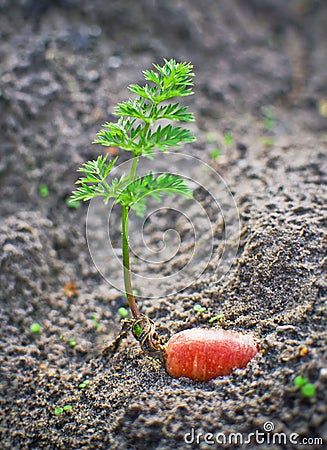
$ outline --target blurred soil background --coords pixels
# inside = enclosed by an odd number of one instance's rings
[[[0,299],[1,303],[0,382],[0,449],[151,449],[222,448],[203,441],[187,445],[184,439],[186,433],[240,433],[263,432],[265,422],[273,422],[275,432],[299,433],[298,443],[252,444],[244,448],[290,449],[323,448],[318,445],[301,445],[303,438],[326,437],[326,280],[327,34],[327,2],[323,0],[218,0],[112,0],[0,0],[0,180],[1,192],[0,225]],[[211,165],[226,180],[239,209],[241,230],[240,245],[231,269],[219,282],[213,259],[203,277],[179,294],[141,303],[142,311],[154,318],[165,334],[196,326],[211,326],[209,318],[224,313],[224,320],[213,325],[256,334],[262,351],[248,367],[206,384],[172,379],[159,363],[144,356],[132,338],[128,338],[111,358],[101,357],[102,348],[119,333],[119,306],[126,306],[126,299],[103,279],[90,258],[85,235],[87,204],[75,210],[66,204],[77,177],[76,170],[85,160],[96,157],[99,149],[90,144],[104,121],[114,120],[113,105],[128,97],[127,84],[142,83],[142,70],[171,57],[194,63],[196,95],[188,101],[197,118],[193,129],[199,140],[184,150]],[[306,399],[292,382],[297,374],[306,377],[316,386],[316,395]],[[239,237],[236,225],[234,235],[229,235],[224,248],[233,248]],[[223,238],[224,224],[218,217],[215,230],[217,241]],[[72,405],[72,409],[56,416],[55,408]],[[43,328],[36,334],[29,329],[35,321]],[[193,311],[195,303],[206,307],[204,314]],[[223,448],[242,448],[232,443]],[[86,378],[91,383],[78,388]]]

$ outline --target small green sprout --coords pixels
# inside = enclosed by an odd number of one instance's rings
[[[39,195],[43,198],[44,198],[48,197],[49,193],[49,190],[47,185],[43,183],[39,185]]]
[[[309,383],[303,386],[302,385],[301,391],[302,395],[308,398],[309,398],[315,395],[316,392],[316,388],[313,384]]]
[[[228,131],[224,133],[224,142],[226,146],[229,146],[233,144],[234,140],[234,138],[231,132]]]
[[[223,320],[225,318],[225,314],[224,313],[220,313],[222,314],[219,314],[209,319],[209,323],[213,323],[214,321]]]
[[[264,145],[266,147],[272,147],[275,143],[275,138],[271,136],[267,136],[262,139],[263,146]]]
[[[264,115],[264,125],[265,129],[270,130],[275,126],[275,119],[272,110],[269,108],[265,108],[263,113]]]
[[[68,339],[68,342],[71,347],[75,347],[77,344],[77,342],[76,341],[72,339]]]
[[[73,406],[68,404],[63,407],[56,407],[54,411],[54,412],[56,415],[60,415],[65,411],[71,411]]]
[[[133,328],[133,334],[137,337],[139,337],[141,335],[142,331],[142,327],[137,323],[136,323]]]
[[[307,378],[300,375],[295,378],[293,382],[295,386],[301,388],[301,392],[303,396],[309,398],[315,395],[316,391],[316,387],[312,384],[308,382],[308,378]]]
[[[221,151],[218,147],[217,149],[212,151],[210,155],[211,158],[215,160],[218,159],[221,154]]]
[[[40,332],[42,328],[40,324],[38,323],[34,323],[30,325],[30,331],[33,333],[38,333]]]
[[[308,383],[308,378],[303,377],[299,375],[300,376],[297,376],[294,380],[294,385],[298,387],[302,387]]]
[[[194,311],[197,312],[201,313],[205,311],[206,309],[207,308],[199,304],[195,304],[193,308]]]
[[[66,405],[63,407],[64,412],[65,411],[71,411],[72,409],[72,405],[68,405],[70,404]]]
[[[119,307],[117,311],[118,313],[123,319],[127,317],[129,314],[128,310],[124,307]]]
[[[97,331],[100,329],[100,325],[98,320],[95,314],[92,315],[92,320],[94,324]]]
[[[77,201],[72,200],[71,198],[67,198],[65,201],[66,204],[69,208],[74,209],[78,209],[81,205],[81,203]]]
[[[89,385],[90,381],[90,380],[87,379],[85,380],[81,383],[79,384],[78,388],[83,389],[87,387]]]

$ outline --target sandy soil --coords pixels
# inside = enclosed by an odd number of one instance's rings
[[[323,448],[318,441],[305,446],[304,438],[327,438],[325,393],[327,377],[325,315],[326,286],[327,34],[327,6],[325,1],[185,1],[144,0],[140,1],[66,0],[0,0],[0,110],[1,144],[0,175],[1,193],[0,229],[1,343],[1,417],[0,435],[1,449],[133,449],[242,448],[240,444],[205,443],[204,434],[239,433],[246,439],[252,433],[266,431],[263,443],[252,442],[243,448],[292,449]],[[153,287],[154,295],[165,294],[163,298],[141,300],[142,311],[156,320],[162,333],[168,334],[195,326],[211,326],[208,319],[222,312],[226,318],[215,326],[255,333],[260,344],[260,355],[243,370],[205,384],[183,379],[172,379],[158,362],[145,356],[130,336],[110,359],[100,356],[104,347],[120,331],[118,307],[126,304],[125,298],[100,275],[91,258],[86,241],[87,205],[75,210],[65,204],[77,177],[76,170],[83,161],[96,156],[99,149],[90,144],[104,120],[112,120],[113,105],[128,96],[127,84],[142,82],[142,70],[166,57],[193,61],[196,74],[195,96],[188,101],[197,118],[193,129],[199,140],[184,151],[211,166],[226,181],[238,208],[226,201],[223,218],[215,209],[205,186],[196,190],[197,201],[206,209],[214,231],[211,257],[202,276],[178,294],[171,294],[171,284]],[[177,227],[187,244],[192,239],[188,222],[177,216],[167,220],[163,214],[158,223]],[[292,383],[296,375],[306,376],[316,387],[316,395],[306,399]],[[144,228],[152,246],[160,242],[155,221]],[[192,176],[200,182],[209,177],[192,165]],[[286,442],[270,442],[275,433],[285,433]],[[54,408],[72,405],[72,410],[56,416]],[[193,306],[199,303],[207,308],[203,314],[195,313]],[[31,333],[30,324],[41,323],[41,333]],[[222,135],[229,130],[234,141],[227,145]],[[166,278],[174,269],[173,262],[162,269]],[[114,266],[105,277],[115,278],[120,269]],[[140,293],[149,298],[148,285],[139,285]],[[219,146],[223,154],[216,160],[210,156]],[[49,189],[46,198],[39,194],[43,184]],[[193,430],[204,435],[191,443]],[[74,281],[76,292],[67,291],[67,284]],[[91,381],[84,389],[78,387],[85,378]],[[198,214],[190,208],[190,218],[195,221]],[[293,432],[298,434],[297,443],[289,439]],[[179,289],[184,283],[180,278],[175,284]]]

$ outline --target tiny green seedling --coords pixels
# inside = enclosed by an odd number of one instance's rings
[[[117,311],[121,318],[123,319],[127,318],[129,314],[128,310],[124,307],[119,307]]]
[[[309,379],[301,376],[297,376],[294,380],[294,385],[300,389],[303,396],[309,398],[315,395],[316,391],[316,387],[313,384],[309,383]]]
[[[265,108],[263,112],[264,118],[264,128],[268,130],[270,130],[274,128],[275,124],[275,120],[274,115],[272,110],[268,107],[269,108]]]
[[[68,404],[63,407],[56,407],[54,411],[54,412],[56,415],[60,415],[64,412],[68,412],[72,411],[72,405],[71,405]]]
[[[308,383],[302,387],[301,390],[302,395],[308,398],[313,397],[316,393],[316,388],[313,384],[309,383]]]
[[[275,142],[275,138],[271,136],[267,136],[262,139],[262,142],[265,147],[270,147],[274,146]]]
[[[73,339],[68,339],[68,342],[71,347],[75,347],[77,344],[77,342]]]
[[[81,383],[80,383],[78,387],[79,389],[83,389],[87,387],[90,383],[90,380],[87,379],[85,380]]]
[[[138,323],[135,323],[132,329],[132,331],[135,337],[138,338],[141,336],[143,330],[142,326]]]
[[[193,308],[194,311],[200,313],[204,312],[206,309],[206,307],[203,307],[203,306],[199,304],[195,304]]]
[[[30,331],[33,333],[38,333],[40,332],[42,328],[40,324],[38,323],[34,323],[30,325]]]
[[[228,131],[224,133],[224,142],[226,146],[229,146],[233,144],[234,140],[234,138],[231,132]]]
[[[43,183],[39,185],[39,195],[43,198],[45,198],[49,196],[49,189],[47,185]]]
[[[210,155],[210,157],[214,160],[218,159],[221,154],[221,150],[217,148],[218,149],[213,150]]]
[[[72,405],[68,405],[70,404],[66,405],[63,407],[64,412],[65,411],[71,411],[72,409]]]
[[[100,329],[100,325],[98,320],[95,314],[92,315],[92,320],[94,324],[97,331]]]
[[[81,205],[79,201],[75,201],[70,198],[67,198],[65,201],[66,204],[69,208],[74,209],[78,209]]]
[[[151,172],[142,177],[136,175],[141,156],[152,159],[174,147],[195,141],[195,138],[191,131],[180,126],[174,126],[170,122],[194,122],[194,115],[188,111],[188,107],[172,99],[184,97],[192,94],[193,78],[193,66],[189,63],[165,59],[162,66],[153,63],[154,70],[147,70],[143,72],[147,84],[141,86],[136,84],[130,85],[129,90],[137,97],[116,105],[115,113],[119,118],[117,122],[105,122],[94,143],[107,147],[117,147],[131,155],[131,165],[129,174],[109,180],[110,174],[117,163],[119,156],[110,159],[108,154],[104,156],[100,155],[94,160],[84,163],[79,170],[83,175],[77,182],[78,186],[71,198],[74,202],[87,201],[97,197],[102,197],[106,205],[110,199],[121,208],[122,251],[125,294],[133,317],[132,332],[143,348],[158,350],[159,346],[152,321],[140,312],[132,286],[130,264],[128,222],[130,211],[143,218],[146,211],[148,197],[158,200],[164,195],[180,194],[190,199],[194,196],[184,179],[171,173],[162,173],[156,176]]]
[[[298,387],[302,387],[308,383],[308,379],[306,378],[301,376],[297,376],[294,380],[294,385]]]
[[[225,319],[225,315],[226,314],[223,313],[219,314],[209,319],[209,323],[212,323],[216,321],[221,321]]]

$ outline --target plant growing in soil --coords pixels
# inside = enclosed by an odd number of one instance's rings
[[[137,95],[137,99],[132,99],[118,104],[115,109],[115,114],[120,117],[117,123],[105,123],[94,142],[107,147],[117,147],[131,153],[132,159],[130,173],[119,178],[114,178],[108,183],[107,178],[117,162],[118,156],[108,161],[108,155],[104,156],[100,155],[96,160],[86,162],[79,170],[85,174],[76,183],[80,185],[71,197],[73,201],[83,201],[90,200],[96,197],[103,197],[105,204],[113,197],[115,203],[121,206],[122,251],[125,292],[129,307],[136,322],[132,332],[137,335],[142,335],[142,330],[149,328],[150,320],[140,313],[133,290],[131,277],[128,239],[128,220],[131,209],[139,216],[145,215],[147,196],[159,200],[162,194],[181,194],[187,197],[192,198],[192,192],[183,179],[171,173],[166,173],[156,176],[150,172],[142,178],[136,175],[140,157],[141,155],[151,159],[156,158],[155,149],[166,152],[169,148],[179,146],[184,143],[191,142],[196,139],[190,131],[179,126],[161,125],[162,120],[173,122],[190,122],[195,120],[193,114],[187,111],[188,107],[172,101],[172,99],[187,96],[192,94],[193,80],[192,65],[188,63],[179,63],[173,60],[164,60],[164,66],[154,65],[155,70],[147,70],[143,72],[146,81],[150,83],[144,86],[130,85],[128,90]]]
[[[205,333],[196,334],[196,342],[192,342],[192,332],[188,337],[187,367],[193,367],[199,352],[203,354],[202,360],[208,362],[198,376],[195,370],[174,370],[174,366],[182,364],[183,345],[178,345],[184,341],[170,342],[166,346],[156,332],[154,322],[148,317],[140,312],[132,286],[130,263],[128,225],[129,214],[132,210],[136,215],[144,216],[148,196],[158,201],[163,194],[179,194],[192,199],[193,193],[183,179],[171,173],[154,174],[150,172],[141,178],[136,173],[141,156],[152,159],[160,155],[155,150],[165,152],[172,148],[196,140],[191,131],[182,127],[169,124],[163,125],[161,121],[170,122],[194,122],[194,115],[188,111],[188,107],[172,99],[192,95],[193,77],[192,64],[184,62],[180,63],[173,59],[165,60],[162,66],[153,63],[154,70],[146,70],[142,73],[148,83],[143,86],[134,84],[129,86],[129,90],[138,97],[118,104],[115,109],[115,113],[119,118],[116,123],[105,123],[94,143],[109,147],[117,147],[132,154],[131,166],[129,174],[108,181],[107,179],[117,162],[118,156],[110,160],[108,154],[83,164],[79,170],[84,175],[76,182],[79,186],[73,193],[71,198],[74,202],[90,200],[102,196],[105,204],[111,199],[121,207],[122,254],[125,293],[133,318],[124,322],[122,331],[111,347],[112,350],[118,345],[120,338],[131,329],[133,334],[145,352],[154,356],[164,357],[168,371],[173,376],[185,376],[204,381],[228,372],[209,367],[212,355],[215,351],[216,339],[212,340],[216,330],[201,330],[211,332],[210,336]],[[234,355],[234,361],[229,361],[228,366],[244,366],[244,359]],[[207,358],[202,344],[198,345],[200,336],[205,345],[211,340],[209,359]],[[228,340],[224,334],[225,358],[228,352]],[[180,355],[177,359],[173,357],[177,346]],[[237,341],[238,350],[242,345]],[[256,349],[255,343],[251,346]]]
[[[56,415],[60,415],[64,412],[71,412],[73,408],[71,407],[73,406],[68,404],[62,407],[56,407],[54,411],[55,416]]]
[[[299,388],[300,388],[302,395],[309,398],[315,395],[316,391],[316,389],[314,385],[310,383],[309,382],[308,378],[303,377],[300,375],[294,378],[294,385]]]
[[[30,325],[30,331],[33,333],[38,333],[40,332],[42,328],[40,324],[38,323],[34,323]]]

